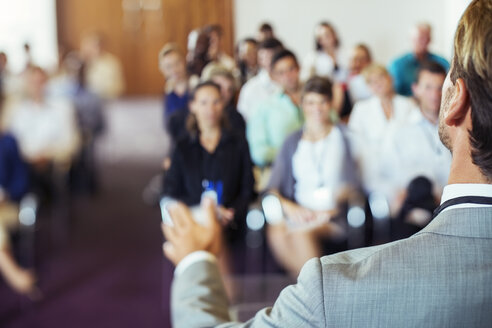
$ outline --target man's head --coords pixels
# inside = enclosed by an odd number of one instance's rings
[[[41,68],[37,66],[33,66],[27,71],[25,76],[26,78],[26,90],[29,97],[30,98],[36,101],[40,101],[43,97],[46,84],[48,80],[48,76],[46,72]]]
[[[179,81],[186,78],[186,67],[185,60],[182,54],[175,43],[168,43],[161,49],[158,56],[159,64],[159,68],[161,72],[164,76],[166,80],[170,81]]]
[[[420,23],[413,27],[411,34],[411,38],[414,55],[415,54],[418,56],[425,55],[428,51],[428,47],[430,43],[431,39],[431,26],[427,23]]]
[[[442,141],[449,149],[454,150],[461,137],[465,133],[471,149],[471,161],[477,166],[487,181],[492,182],[492,46],[492,0],[475,0],[468,6],[459,23],[456,32],[454,42],[454,56],[451,68],[443,87],[444,96],[441,105],[439,133]]]
[[[271,74],[271,62],[273,57],[275,53],[282,49],[283,47],[282,43],[279,40],[272,38],[263,41],[258,44],[258,63],[261,68],[265,70]]]
[[[434,61],[426,61],[421,64],[417,76],[417,80],[412,86],[412,91],[418,102],[421,110],[427,118],[437,119],[438,118],[441,101],[442,88],[446,75],[446,70],[441,65]]]
[[[268,39],[270,39],[275,38],[273,28],[271,24],[267,23],[262,23],[264,24],[261,24],[258,30],[258,34],[257,38],[258,42],[262,42]]]
[[[372,58],[371,53],[367,45],[363,44],[357,44],[353,49],[350,58],[350,62],[349,64],[351,73],[356,74],[360,74],[364,68],[368,66],[372,62]]]
[[[282,87],[284,91],[288,93],[292,93],[297,91],[299,86],[299,67],[298,62],[295,56],[291,51],[285,49],[278,52],[273,56],[271,64],[272,76],[277,83]]]
[[[256,67],[257,63],[258,51],[258,43],[255,39],[251,38],[246,38],[241,41],[238,45],[237,49],[237,53],[239,61],[244,62],[249,67]]]

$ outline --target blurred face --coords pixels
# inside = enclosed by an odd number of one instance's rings
[[[270,49],[259,49],[258,52],[258,63],[260,67],[270,73],[271,73],[271,62],[274,54],[274,50]]]
[[[331,103],[328,98],[324,95],[318,93],[312,92],[308,92],[303,96],[301,105],[303,110],[306,122],[306,127],[316,126],[321,125],[326,126],[330,121],[330,117]]]
[[[316,34],[317,40],[323,49],[330,49],[335,48],[336,39],[332,29],[326,26],[320,26],[317,28],[317,32]]]
[[[195,115],[200,129],[215,128],[219,126],[222,118],[223,110],[223,105],[220,93],[217,89],[211,86],[206,86],[201,88],[195,93],[195,97],[191,103],[190,108],[191,112]]]
[[[393,93],[392,79],[390,75],[382,72],[374,72],[369,76],[368,81],[368,85],[371,90],[373,94],[379,97],[384,97],[389,95]]]
[[[291,57],[284,57],[276,62],[273,68],[272,74],[275,81],[287,92],[293,92],[297,91],[299,83],[299,68],[295,60]]]
[[[412,40],[414,53],[419,54],[424,54],[428,51],[428,47],[431,40],[431,30],[425,27],[416,27],[415,32],[414,30]]]
[[[255,67],[257,64],[257,48],[255,44],[251,42],[242,42],[240,46],[239,53],[239,55],[240,59],[245,61],[249,67]]]
[[[186,69],[184,60],[179,53],[174,51],[169,53],[160,60],[159,64],[159,68],[162,73],[167,80],[172,80],[176,81],[184,79],[186,75]]]
[[[228,104],[232,101],[234,94],[235,89],[234,84],[235,83],[226,77],[221,75],[217,75],[212,78],[212,81],[220,86],[221,92],[221,96],[223,104],[227,105]]]
[[[350,58],[350,64],[349,62],[351,72],[354,74],[360,74],[361,71],[370,64],[370,59],[367,53],[363,48],[357,47],[356,46],[353,51]]]
[[[42,96],[44,92],[44,90],[47,80],[47,76],[43,71],[37,70],[31,70],[29,74],[27,76],[27,91],[29,96],[33,98],[38,98]]]
[[[442,90],[445,78],[445,76],[441,74],[437,74],[427,71],[420,72],[418,82],[413,87],[413,92],[415,96],[418,100],[420,104],[421,110],[433,116],[437,117],[440,108],[441,102]]]

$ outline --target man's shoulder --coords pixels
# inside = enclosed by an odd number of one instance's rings
[[[405,53],[396,58],[391,61],[390,66],[391,67],[401,67],[406,65],[411,62],[415,60],[415,58],[413,54],[411,53]]]

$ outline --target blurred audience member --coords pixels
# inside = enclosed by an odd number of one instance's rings
[[[301,268],[309,258],[322,256],[322,240],[344,236],[343,227],[336,222],[338,204],[350,190],[358,187],[358,182],[356,166],[351,156],[348,138],[343,127],[333,124],[330,117],[332,94],[332,84],[327,78],[313,77],[307,81],[304,87],[301,104],[305,119],[304,127],[287,138],[274,164],[268,190],[279,198],[286,219],[280,223],[269,225],[268,230],[269,243],[277,259],[293,276],[297,276]]]
[[[177,111],[186,108],[188,101],[189,85],[186,67],[185,59],[175,43],[168,43],[163,47],[159,53],[159,68],[165,79],[164,112],[164,126],[166,127],[170,116]]]
[[[228,121],[233,131],[244,136],[246,133],[246,126],[243,116],[237,111],[236,100],[237,91],[235,78],[231,72],[224,67],[216,65],[209,71],[207,76],[201,76],[204,81],[210,80],[220,86],[222,100],[225,107],[224,110],[224,114]]]
[[[274,55],[271,62],[272,75],[276,82],[282,87],[282,91],[274,95],[262,102],[254,112],[247,124],[247,136],[253,161],[257,166],[262,167],[268,166],[272,163],[281,147],[287,136],[301,127],[303,122],[303,117],[300,107],[301,87],[299,79],[299,66],[295,56],[290,50],[282,50]]]
[[[412,86],[413,93],[418,101],[421,115],[415,122],[407,124],[391,135],[389,147],[392,155],[388,164],[392,169],[388,171],[394,175],[388,178],[395,180],[395,193],[399,194],[394,212],[403,218],[421,227],[429,222],[433,211],[437,206],[443,189],[447,182],[451,163],[451,154],[440,141],[438,133],[438,123],[442,92],[442,88],[446,75],[446,69],[436,62],[428,61],[421,64],[416,81]],[[418,183],[424,187],[415,187]],[[422,182],[425,178],[429,182]],[[418,212],[413,209],[420,209]]]
[[[204,28],[206,34],[207,33],[209,38],[208,57],[210,60],[219,64],[232,72],[236,68],[236,64],[233,58],[225,53],[222,48],[222,40],[223,30],[220,25],[212,24],[214,25],[209,25]]]
[[[72,104],[67,100],[60,98],[53,98],[45,97],[45,89],[47,81],[47,74],[40,68],[35,66],[25,73],[26,80],[27,94],[25,99],[14,101],[5,110],[5,126],[18,140],[20,149],[24,158],[30,165],[33,171],[35,187],[46,188],[46,184],[41,182],[49,173],[53,164],[66,168],[70,165],[74,156],[78,152],[80,139],[77,127],[75,112]]]
[[[243,85],[252,78],[257,75],[259,67],[257,58],[258,52],[258,43],[255,39],[251,38],[247,38],[240,41],[237,47],[237,64],[240,74],[240,85]]]
[[[235,133],[245,136],[245,123],[243,117],[237,111],[235,104],[236,89],[234,77],[231,72],[224,67],[217,64],[211,64],[208,70],[202,74],[202,82],[211,81],[218,85],[220,88],[222,101],[224,105],[224,112],[223,114],[228,123],[231,130]],[[186,124],[190,112],[187,105],[186,107],[172,114],[168,126],[168,131],[172,139],[173,143],[189,133]]]
[[[86,65],[76,53],[70,53],[66,58],[64,64],[75,82],[75,86],[74,91],[71,96],[75,108],[78,126],[81,136],[81,148],[73,163],[71,173],[71,182],[74,190],[96,193],[98,185],[97,172],[97,167],[95,159],[95,148],[96,142],[104,132],[106,127],[106,123],[103,111],[103,102],[101,98],[86,87]]]
[[[117,57],[110,53],[105,48],[105,41],[102,35],[98,33],[90,33],[83,37],[81,44],[81,54],[86,64],[86,84],[88,89],[104,99],[112,99],[118,97],[123,93],[125,85],[124,77],[121,63]]]
[[[28,171],[26,166],[20,156],[15,139],[11,136],[0,132],[0,272],[9,286],[19,293],[28,295],[34,292],[36,279],[32,271],[22,268],[17,262],[13,254],[11,247],[9,233],[19,225],[18,218],[19,211],[18,204],[21,199],[28,190]]]
[[[361,169],[364,186],[368,192],[378,191],[383,193],[390,203],[394,200],[393,187],[393,181],[384,178],[390,174],[389,170],[394,170],[398,168],[383,168],[382,163],[384,158],[387,158],[388,154],[384,152],[384,143],[389,140],[388,136],[419,117],[419,112],[413,101],[408,98],[395,94],[391,77],[388,72],[382,65],[372,64],[364,69],[363,74],[374,95],[370,98],[359,102],[355,105],[349,121],[348,126],[354,134],[355,142],[355,149]]]
[[[263,22],[259,27],[257,37],[257,41],[260,43],[266,41],[266,40],[276,38],[275,33],[274,35],[274,30],[271,24],[266,22]]]
[[[428,60],[436,61],[446,69],[446,72],[449,68],[449,64],[447,60],[437,55],[430,52],[428,48],[431,41],[431,26],[427,23],[420,23],[413,27],[411,32],[412,52],[406,54],[396,59],[390,63],[388,69],[394,80],[394,88],[397,93],[406,96],[412,96],[412,85],[416,78],[417,72],[420,65],[423,61]]]
[[[244,84],[240,92],[237,106],[239,111],[243,116],[246,121],[248,121],[254,111],[259,104],[267,99],[271,96],[280,91],[280,87],[274,79],[272,75],[271,62],[274,54],[283,48],[282,44],[277,39],[268,39],[258,44],[258,63],[261,71],[254,77]]]
[[[308,54],[303,62],[301,76],[301,80],[305,81],[312,76],[316,75],[317,76],[327,77],[336,82],[345,82],[347,75],[346,69],[341,66],[339,55],[340,41],[333,25],[327,22],[320,22],[315,29],[315,41],[316,51]]]
[[[349,93],[351,100],[353,103],[370,98],[373,95],[365,79],[361,73],[366,67],[372,63],[372,58],[371,53],[367,45],[363,44],[357,44],[352,50],[350,57],[349,67],[348,88]]]
[[[190,77],[190,85],[193,86],[198,83],[204,68],[211,60],[209,56],[210,38],[208,34],[202,29],[195,29],[190,32],[188,36],[188,52],[186,57],[187,63],[187,70]]]
[[[171,165],[164,178],[163,189],[163,194],[192,206],[200,204],[203,192],[214,191],[217,197],[218,212],[222,222],[226,227],[226,236],[231,242],[235,240],[244,232],[246,215],[249,204],[253,197],[253,191],[254,181],[252,171],[252,166],[247,142],[243,136],[231,130],[224,114],[224,107],[220,87],[215,83],[208,81],[199,84],[190,95],[190,113],[187,124],[188,134],[178,141],[172,156]]]

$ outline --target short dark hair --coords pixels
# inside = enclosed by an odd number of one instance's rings
[[[296,57],[294,53],[291,51],[287,49],[283,49],[277,52],[276,52],[272,58],[271,64],[270,66],[272,70],[278,61],[279,61],[286,58],[292,58],[297,66],[299,67],[299,65]]]
[[[258,49],[267,49],[274,50],[283,48],[283,45],[278,39],[274,38],[269,38],[263,41],[258,44]]]
[[[259,30],[261,32],[273,32],[273,28],[271,24],[265,22],[260,25]]]
[[[418,83],[420,78],[420,74],[425,71],[428,72],[435,74],[439,74],[445,76],[446,76],[447,73],[445,68],[441,65],[435,61],[431,60],[427,60],[423,62],[422,62],[419,67],[417,73],[415,82]]]
[[[473,163],[478,166],[488,181],[492,182],[492,65],[492,1],[474,0],[468,7],[459,22],[454,39],[454,56],[450,76],[453,85],[460,77],[464,81],[470,98],[471,106],[472,129],[469,131],[472,157]]]
[[[313,76],[305,83],[301,93],[303,97],[308,93],[314,93],[322,95],[326,97],[330,102],[333,97],[333,85],[331,81],[327,78],[318,76]]]

